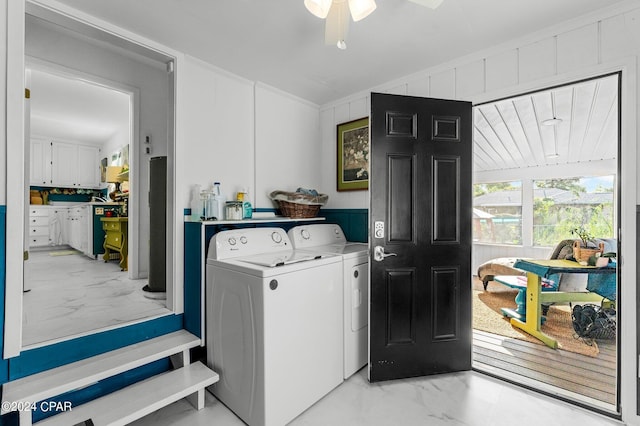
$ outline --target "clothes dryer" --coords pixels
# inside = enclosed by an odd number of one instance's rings
[[[342,264],[339,256],[293,249],[286,232],[280,228],[253,228],[218,232],[210,239],[206,270],[206,320],[207,364],[220,374],[220,380],[208,389],[245,422],[252,426],[285,425],[342,382],[343,361],[342,318]]]
[[[348,242],[340,226],[333,224],[312,224],[293,227],[288,232],[289,237],[295,249],[311,250],[323,254],[341,255],[343,266],[343,299],[344,303],[343,332],[344,358],[343,377],[346,379],[366,365],[368,357],[368,325],[369,263],[368,244],[362,243]]]

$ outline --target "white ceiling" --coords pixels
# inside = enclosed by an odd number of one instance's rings
[[[29,87],[31,96],[29,104],[30,110],[30,131],[32,136],[62,140],[75,141],[102,146],[116,135],[128,132],[129,122],[130,98],[127,94],[84,81],[78,78],[69,78],[32,68]]]
[[[310,14],[300,0],[169,0],[58,0],[64,3],[252,80],[261,81],[316,103],[323,104],[478,50],[510,40],[615,3],[609,0],[447,0],[434,11],[405,0],[378,0],[378,9],[362,21],[351,24],[345,52],[324,44],[324,22]],[[476,107],[474,118],[474,171],[485,171],[522,168],[617,158],[617,94],[616,77],[603,81],[591,81]],[[32,133],[55,137],[101,143],[128,124],[128,98],[123,93],[106,91],[95,85],[38,72],[32,73]],[[541,126],[541,121],[555,115],[564,121],[556,127]]]
[[[474,172],[513,169],[521,170],[532,167],[574,164],[616,159],[618,154],[618,75],[583,82],[474,107]],[[543,121],[555,117],[563,120],[560,124],[553,126],[542,125]]]
[[[324,21],[310,14],[299,0],[58,0],[63,3],[249,79],[266,83],[320,105],[442,63],[549,27],[598,9],[630,1],[594,0],[447,0],[435,11],[405,0],[377,0],[378,8],[368,17],[356,23],[351,21],[346,51],[324,45]]]

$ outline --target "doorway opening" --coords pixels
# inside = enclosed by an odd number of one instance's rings
[[[20,176],[19,185],[7,189],[7,205],[12,205],[10,221],[17,226],[7,234],[7,300],[11,300],[11,307],[6,307],[4,350],[4,358],[18,356],[23,349],[31,349],[172,314],[180,300],[179,289],[174,287],[174,198],[175,108],[174,57],[42,6],[26,3],[23,59],[12,62],[10,79],[19,86],[34,72],[46,70],[50,79],[58,78],[58,90],[63,78],[98,89],[110,89],[111,94],[125,95],[127,124],[121,134],[112,134],[113,145],[103,141],[102,147],[96,147],[89,136],[65,138],[52,133],[36,135],[49,141],[49,145],[41,144],[41,159],[48,156],[67,167],[56,167],[55,180],[53,163],[49,169],[50,182],[33,189],[29,168],[31,161],[30,113],[26,116],[24,129],[17,125],[9,130],[17,141],[7,155],[9,174]],[[130,281],[141,290],[150,271],[150,210],[147,200],[151,188],[149,176],[151,157],[166,157],[170,165],[166,171],[165,205],[166,225],[157,231],[166,233],[166,261],[153,272],[166,278],[166,299],[154,303],[167,305],[157,312],[128,304],[127,314],[112,309],[110,323],[94,323],[93,319],[75,318],[72,314],[92,304],[105,302],[104,292],[88,303],[81,288],[65,289],[70,306],[50,306],[53,315],[66,318],[68,324],[58,326],[57,334],[48,334],[31,341],[23,339],[23,319],[28,312],[24,305],[26,298],[35,298],[35,286],[29,291],[27,262],[31,248],[28,241],[31,205],[42,206],[53,199],[52,194],[91,196],[75,206],[99,208],[104,216],[113,209],[103,199],[107,198],[117,205],[118,234],[112,241],[104,237],[103,249],[91,256],[74,253],[88,251],[90,238],[84,226],[79,226],[80,232],[60,235],[62,217],[36,216],[36,226],[46,225],[48,231],[35,244],[44,244],[48,253],[55,251],[48,239],[66,244],[73,253],[65,256],[55,256],[58,264],[72,259],[114,268],[120,277],[115,281],[95,270],[79,267],[88,274],[85,284],[92,283],[108,293],[120,284],[116,281]],[[76,106],[108,110],[106,100],[95,101],[85,96]],[[65,118],[55,115],[72,94],[66,91],[58,99],[59,107],[47,117],[66,126]],[[76,129],[85,126],[99,134],[107,120],[97,123],[87,119],[77,125]],[[62,178],[85,174],[98,174],[97,182],[69,181]],[[31,100],[12,103],[11,111],[26,113]],[[85,322],[87,329],[66,331],[69,324]],[[99,213],[94,210],[79,218],[77,222],[87,222]],[[108,178],[110,165],[121,168],[114,178]],[[59,211],[66,207],[47,204]],[[127,244],[119,235],[127,235]],[[101,219],[93,229],[100,228]],[[118,198],[109,197],[114,191]],[[109,254],[105,260],[101,253]]]
[[[25,249],[29,251],[29,258],[24,264],[23,327],[22,345],[31,348],[128,322],[169,313],[165,299],[147,298],[142,288],[148,281],[146,277],[134,277],[129,272],[128,258],[129,238],[123,238],[119,252],[105,254],[105,219],[122,225],[123,237],[128,219],[127,209],[130,193],[129,176],[135,166],[129,159],[134,117],[135,93],[112,82],[89,80],[93,77],[30,58],[27,62],[26,79],[30,94],[25,115],[28,135],[29,180],[25,191],[29,194],[28,224]]]
[[[604,241],[608,253],[618,253],[619,244],[617,240],[620,218],[620,72],[474,106],[474,120],[473,287],[473,320],[474,336],[473,367],[478,370],[602,413],[617,416],[620,412],[620,335],[596,339],[579,338],[572,326],[572,308],[586,302],[564,302],[542,307],[547,314],[541,330],[559,341],[560,349],[551,349],[523,331],[512,326],[506,313],[509,309],[517,310],[518,276],[525,273],[512,267],[516,258],[547,259],[572,258],[572,241],[578,238],[576,230],[585,229],[596,242]],[[553,280],[554,291],[585,292],[588,278],[585,274],[562,274]],[[609,301],[614,308],[621,303],[617,284],[612,291],[597,295],[599,301]]]

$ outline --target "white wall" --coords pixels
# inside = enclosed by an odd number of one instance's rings
[[[218,180],[223,191],[229,199],[242,186],[248,187],[250,192],[254,193],[254,126],[253,83],[216,68],[197,59],[187,56],[178,76],[184,85],[178,94],[182,133],[178,138],[178,143],[176,147],[177,203],[181,209],[189,207],[192,186],[198,184],[203,190]]]
[[[108,159],[107,165],[111,165],[111,158],[114,153],[121,150],[123,147],[123,141],[128,141],[130,132],[128,128],[122,129],[106,141],[104,143],[101,148],[100,159],[104,158]]]
[[[486,102],[595,76],[622,70],[622,127],[621,184],[622,196],[620,200],[622,235],[620,239],[623,259],[621,270],[621,322],[626,325],[621,330],[621,402],[623,419],[627,424],[640,425],[640,417],[636,414],[637,400],[636,378],[638,370],[636,300],[636,243],[635,206],[640,198],[640,175],[636,170],[639,161],[637,141],[640,106],[640,75],[637,70],[640,53],[640,4],[636,1],[630,1],[603,11],[597,12],[504,44],[382,85],[321,107],[323,150],[323,160],[329,181],[335,176],[335,149],[330,148],[335,142],[336,124],[355,118],[361,112],[367,115],[370,91],[473,101],[475,103]],[[353,197],[330,193],[333,201],[332,207],[368,208],[367,197]]]
[[[318,106],[263,84],[255,84],[192,57],[187,57],[181,72],[183,87],[178,96],[181,109],[181,121],[182,132],[177,148],[178,203],[181,208],[189,207],[191,188],[198,183],[204,189],[216,181],[220,181],[222,188],[228,199],[244,188],[248,188],[254,207],[269,208],[273,206],[267,194],[275,189],[294,190],[299,186],[318,188],[321,174],[320,170],[319,111]]]
[[[246,80],[192,57],[187,56],[178,69],[178,122],[176,152],[176,217],[182,220],[184,208],[190,207],[191,192],[195,184],[204,189],[218,180],[227,198],[235,197],[237,191],[247,187],[254,208],[270,208],[274,206],[266,195],[274,189],[294,189],[298,186],[320,187],[320,166],[317,160],[321,154],[318,106],[265,85]],[[176,223],[176,286],[183,286],[184,228]]]
[[[256,132],[255,139],[256,144],[255,155],[256,187],[255,198],[257,207],[274,207],[267,194],[275,190],[295,191],[299,187],[317,189],[320,193],[325,189],[320,186],[322,170],[319,159],[322,151],[320,139],[319,106],[262,84],[257,84],[255,90],[255,128]]]
[[[329,199],[326,208],[368,208],[369,204],[368,191],[353,191],[337,192],[337,142],[336,125],[369,116],[370,100],[368,94],[364,94],[349,101],[337,104],[331,107],[323,108],[320,115],[321,124],[322,152],[321,163],[323,172],[320,186],[323,192],[329,195]]]

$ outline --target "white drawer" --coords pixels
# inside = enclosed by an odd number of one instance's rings
[[[49,222],[49,218],[48,215],[46,216],[34,216],[29,218],[29,222],[31,227],[44,226],[48,226]]]
[[[49,227],[47,226],[31,226],[29,232],[30,237],[37,236],[44,236],[48,238],[49,234]]]
[[[49,240],[48,236],[36,236],[30,235],[29,240],[29,247],[46,246],[49,244]]]
[[[35,216],[47,216],[48,218],[49,213],[49,209],[47,208],[37,208],[31,207],[29,210],[29,215],[30,217]]]

